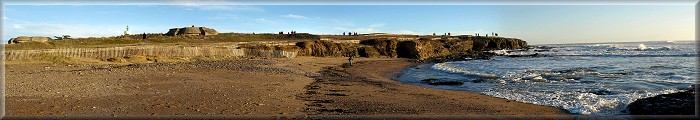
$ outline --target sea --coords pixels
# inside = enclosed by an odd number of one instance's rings
[[[679,92],[692,88],[693,84],[697,83],[696,79],[698,54],[695,41],[651,41],[645,42],[590,43],[580,44],[556,44],[542,45],[534,49],[508,50],[499,50],[489,51],[500,55],[488,60],[472,60],[422,64],[415,67],[407,69],[396,79],[401,82],[433,88],[476,92],[491,96],[527,103],[557,107],[568,111],[573,114],[590,115],[623,115],[628,114],[625,110],[628,104],[638,99],[664,94]],[[447,81],[463,81],[464,85],[429,85],[422,80],[431,78]],[[508,55],[530,55],[536,53],[544,57],[508,57]]]

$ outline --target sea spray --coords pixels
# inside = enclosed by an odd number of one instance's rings
[[[639,44],[637,49],[640,50],[645,50],[648,48],[643,44]]]

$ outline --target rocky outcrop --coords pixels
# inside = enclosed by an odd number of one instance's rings
[[[347,43],[335,43],[328,41],[324,41],[318,40],[316,41],[310,41],[300,42],[296,43],[296,46],[300,48],[298,55],[310,56],[323,57],[331,57],[352,56],[357,56],[358,54],[358,50],[359,44]]]
[[[491,38],[487,37],[475,37],[474,40],[473,50],[492,50],[511,49],[515,49],[526,48],[527,46],[527,42],[522,40],[511,38],[505,38],[495,37]]]
[[[680,92],[676,93],[659,95],[657,96],[637,100],[631,103],[627,107],[627,112],[632,115],[695,115],[695,98],[694,96],[695,92],[693,88],[684,92]]]
[[[370,46],[372,48],[364,48],[367,49],[374,49],[382,56],[387,56],[392,58],[396,58],[397,57],[397,53],[396,49],[399,42],[398,40],[380,39],[371,39],[367,40],[361,40],[359,44]]]
[[[402,40],[382,38],[363,40],[358,44],[348,43],[335,43],[328,41],[314,41],[300,42],[295,45],[301,49],[300,55],[323,57],[328,56],[343,56],[378,57],[401,58],[424,59],[449,56],[457,54],[478,53],[485,50],[510,49],[521,49],[527,47],[527,42],[514,38],[486,37],[449,37],[434,39]]]
[[[20,37],[12,38],[8,41],[8,44],[27,43],[25,42],[47,42],[51,40],[53,40],[49,37],[33,36],[32,37],[26,36],[18,36]]]
[[[218,33],[216,30],[204,27],[194,27],[194,24],[192,27],[174,28],[170,29],[165,35],[169,36],[184,35],[200,35],[205,36],[214,35],[218,35]]]
[[[363,46],[359,48],[358,49],[358,56],[363,57],[372,58],[376,58],[381,56],[379,51],[373,47],[371,46]]]
[[[452,53],[449,50],[446,46],[452,46],[446,44],[441,41],[431,40],[414,40],[410,41],[402,41],[398,49],[399,54],[401,58],[407,58],[422,59],[441,56],[446,56]]]

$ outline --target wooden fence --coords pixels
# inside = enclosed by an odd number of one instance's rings
[[[152,56],[183,57],[259,57],[282,58],[294,58],[297,54],[296,52],[273,50],[262,50],[239,48],[235,46],[125,46],[123,47],[97,48],[72,48],[54,49],[32,50],[7,50],[4,52],[5,60],[11,61],[14,60],[25,60],[47,55],[54,56],[62,56],[75,58],[76,57],[101,59],[116,58],[124,57],[133,55]]]

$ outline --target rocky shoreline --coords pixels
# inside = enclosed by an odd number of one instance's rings
[[[695,110],[696,106],[695,97],[696,92],[694,87],[691,89],[676,93],[658,95],[656,96],[637,100],[631,103],[627,106],[627,110],[622,112],[626,112],[632,115],[695,115]]]

